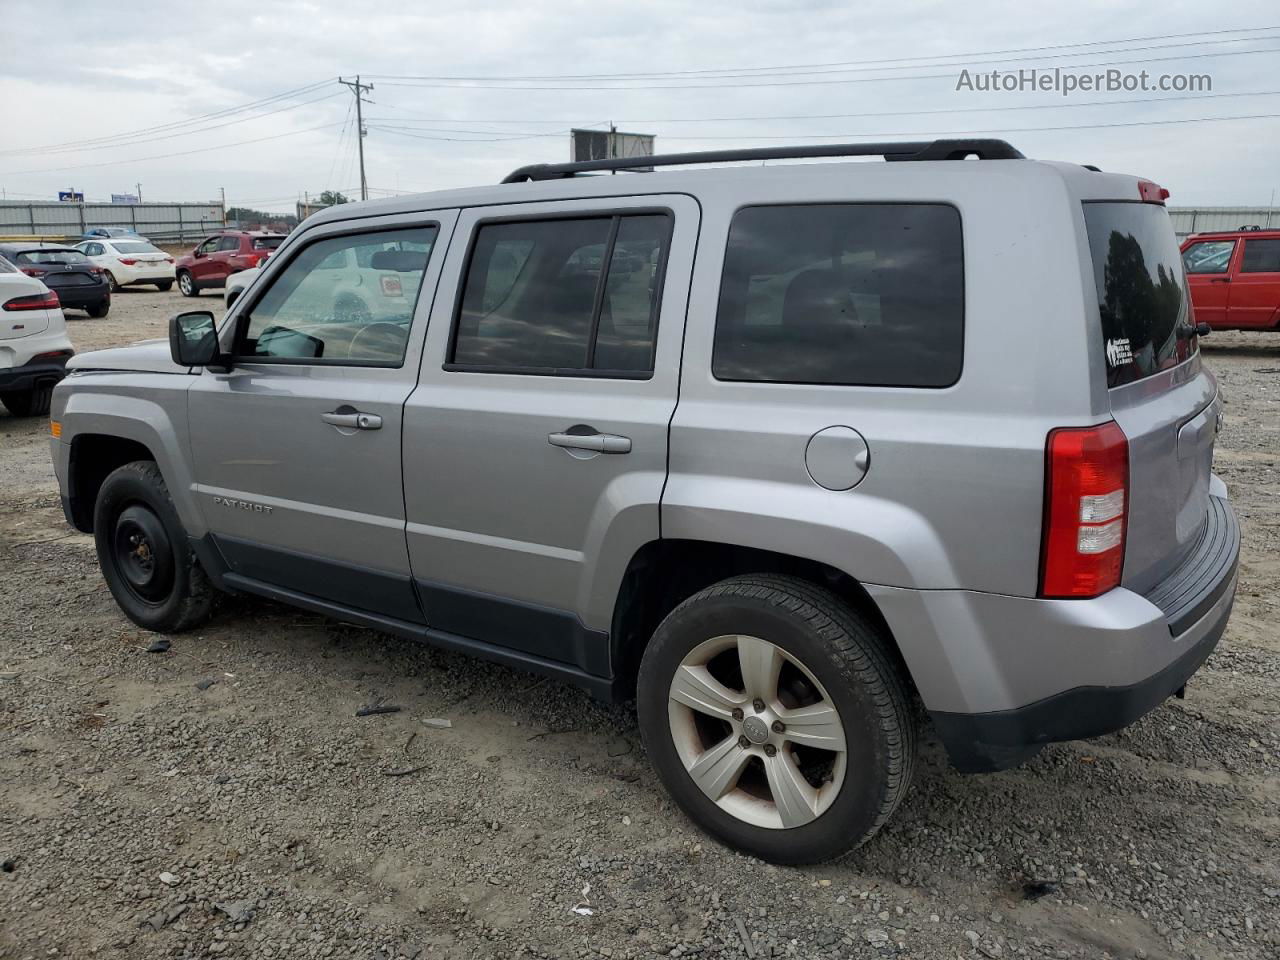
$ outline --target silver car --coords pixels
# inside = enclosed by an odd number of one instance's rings
[[[217,326],[208,312],[173,317],[169,342],[79,355],[54,396],[52,450],[68,520],[94,536],[106,582],[128,618],[154,631],[183,631],[207,616],[215,590],[251,594],[561,678],[604,698],[635,698],[642,734],[658,775],[691,819],[730,844],[770,861],[799,864],[835,856],[871,838],[908,792],[924,718],[961,771],[997,770],[1030,758],[1048,742],[1097,736],[1129,724],[1181,689],[1218,643],[1233,605],[1240,534],[1223,484],[1210,470],[1222,410],[1214,377],[1203,367],[1179,249],[1157,184],[1073,164],[1031,161],[1002,141],[938,141],[672,155],[521,168],[500,185],[331,207],[294,232]],[[889,161],[724,166],[732,161],[872,156]],[[654,172],[592,176],[642,165]],[[342,307],[354,290],[365,309]]]

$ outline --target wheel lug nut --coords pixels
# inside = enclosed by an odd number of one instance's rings
[[[777,748],[772,744],[766,744],[764,747],[764,751],[767,757],[774,757],[777,752]]]
[[[741,708],[734,708],[731,714],[734,720],[739,721],[743,720],[744,714]]]
[[[750,746],[750,742],[745,735],[741,735],[738,739],[738,743],[741,748],[747,748]]]
[[[785,732],[785,726],[781,720],[774,720],[772,724],[772,730],[776,733],[781,733]]]
[[[759,698],[755,698],[753,702],[753,710],[758,713],[761,712],[765,709],[765,705],[763,700]]]

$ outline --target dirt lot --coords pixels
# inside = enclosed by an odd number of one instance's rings
[[[98,573],[91,539],[64,526],[41,420],[0,422],[0,957],[633,957],[1280,957],[1280,522],[1280,337],[1220,334],[1204,347],[1229,404],[1217,459],[1244,526],[1240,596],[1225,641],[1181,701],[1171,701],[1128,731],[1094,742],[1054,746],[1022,770],[970,778],[949,772],[932,742],[912,793],[882,836],[841,862],[811,869],[778,869],[730,852],[696,832],[668,802],[643,758],[631,709],[602,707],[574,689],[259,601],[230,600],[204,629],[175,638],[170,653],[145,653],[153,639],[120,616]],[[80,351],[160,335],[183,299],[149,290],[119,295],[106,321],[71,315],[71,336]],[[398,714],[355,718],[357,707],[381,700],[404,707]],[[449,730],[423,724],[426,717],[452,720]]]

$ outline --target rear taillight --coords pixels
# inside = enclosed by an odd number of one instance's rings
[[[1039,596],[1047,598],[1088,598],[1100,595],[1120,584],[1123,564],[1128,502],[1128,441],[1120,427],[1114,421],[1088,428],[1062,428],[1051,431],[1046,442],[1046,489]]]
[[[135,259],[129,258],[120,258],[120,263],[131,266],[136,265],[139,261]]]
[[[41,277],[48,271],[38,268],[24,267],[20,268],[22,273],[28,276],[35,277]]]
[[[58,309],[60,305],[57,294],[51,290],[45,293],[20,297],[6,301],[3,305],[3,311],[16,311]]]

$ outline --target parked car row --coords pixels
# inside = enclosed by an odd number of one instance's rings
[[[1181,249],[1197,321],[1207,323],[1212,329],[1261,330],[1280,330],[1280,231],[1247,226],[1234,231],[1194,234],[1185,240]]]
[[[0,244],[0,256],[26,276],[42,280],[45,286],[57,293],[60,307],[84,310],[90,317],[101,318],[108,314],[111,302],[111,283],[106,272],[90,260],[82,251],[70,246],[37,242]]]

